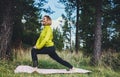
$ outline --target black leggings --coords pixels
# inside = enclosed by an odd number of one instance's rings
[[[42,49],[38,49],[32,48],[31,53],[33,63],[34,61],[38,61],[37,54],[48,54],[51,58],[55,60],[61,64],[69,68],[73,68],[73,66],[69,63],[59,57],[55,51],[55,47],[53,46],[49,47],[43,47]]]

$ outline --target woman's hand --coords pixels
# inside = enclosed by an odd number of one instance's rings
[[[36,49],[36,46],[32,47]]]

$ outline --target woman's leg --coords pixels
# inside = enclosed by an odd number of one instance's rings
[[[49,50],[50,53],[48,54],[51,58],[55,60],[61,64],[71,69],[74,67],[71,65],[71,64],[59,57],[55,51],[55,48],[53,47],[52,46]]]
[[[33,67],[38,67],[38,60],[37,55],[37,51],[34,47],[33,49],[32,47],[31,54],[33,65]]]
[[[34,47],[31,51],[32,60],[33,62],[33,66],[36,67],[38,66],[38,61],[37,54],[48,54],[51,58],[55,60],[61,64],[71,69],[72,68],[74,67],[71,65],[71,64],[59,57],[55,51],[54,45],[53,47],[45,47],[39,50],[40,49],[35,49]]]
[[[38,59],[37,54],[47,54],[47,52],[48,52],[46,47],[45,47],[41,49],[37,49],[33,48],[32,47],[31,54],[33,65],[33,67],[38,67]]]

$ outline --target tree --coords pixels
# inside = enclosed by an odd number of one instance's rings
[[[119,51],[120,47],[119,46],[119,40],[120,36],[119,38],[120,30],[119,32],[120,26],[119,27],[120,21],[119,23],[120,20],[119,15],[120,17],[120,10],[119,12],[120,8],[119,5],[120,7],[120,1],[118,0],[108,0],[110,1],[106,0],[102,3],[104,3],[103,8],[103,13],[104,11],[103,18],[104,16],[103,21],[103,28],[102,26],[103,32],[103,39],[102,37],[103,41],[102,44],[102,48],[107,51],[109,49],[116,50],[114,51]]]
[[[111,24],[113,25],[110,26],[113,26],[113,30],[114,29],[112,34],[110,35],[114,34],[112,37],[111,42],[112,46],[111,44],[111,49],[116,50],[114,51],[120,52],[120,21],[119,23],[120,19],[120,0],[111,0],[111,4],[112,10],[110,13],[111,16],[113,20],[110,22],[115,22]]]
[[[80,13],[80,0],[59,0],[59,2],[63,3],[66,7],[65,6],[66,12],[69,16],[70,11],[75,12],[76,9],[76,17],[75,15],[76,19],[77,20],[73,20],[76,21],[76,33],[75,37],[76,35],[75,42],[75,49],[76,53],[78,53],[79,45],[79,35],[78,30],[79,32],[79,27],[80,23],[79,25],[80,14],[79,11]],[[72,17],[69,17],[69,19],[72,19]]]
[[[101,40],[102,36],[101,38],[102,34],[102,30],[101,27],[102,23],[101,19],[102,15],[102,0],[97,0],[96,3],[96,7],[95,5],[96,9],[96,23],[95,34],[94,47],[93,61],[93,62],[95,65],[99,64],[101,55]]]
[[[69,9],[69,11],[68,10],[65,12],[69,13],[66,15],[68,16],[62,15],[62,17],[65,21],[63,27],[62,26],[64,40],[64,44],[66,44],[66,49],[68,49],[72,52],[73,52],[72,45],[72,29],[74,28],[71,28],[75,25],[72,25],[71,17],[72,13],[72,11],[70,11],[72,9]],[[68,7],[69,7],[69,6],[68,5]]]
[[[7,1],[9,0],[5,0],[0,2],[0,58],[3,59],[10,59],[11,56],[11,59],[13,55],[12,54],[13,52],[11,50],[13,43],[17,43],[14,45],[17,46],[21,43],[21,41],[25,39],[22,39],[26,37],[27,36],[23,37],[23,33],[31,32],[35,33],[36,34],[37,34],[37,30],[40,24],[38,20],[40,16],[41,16],[39,11],[43,10],[47,11],[43,8],[40,8],[45,4],[43,3],[47,1],[45,0],[41,1],[41,0],[39,1],[41,2],[36,5],[35,2],[35,0],[13,0]],[[23,19],[25,19],[27,22],[23,25],[24,24],[20,21]],[[35,37],[30,36],[33,37],[30,39],[35,39],[36,35]],[[38,9],[38,5],[40,6]],[[29,35],[31,33],[27,34]],[[29,26],[24,26],[27,25]]]
[[[59,1],[65,5],[65,9],[69,10],[70,9],[75,10],[71,12],[76,13],[75,15],[74,13],[74,17],[79,20],[78,23],[79,25],[77,29],[76,27],[76,31],[77,35],[76,37],[77,39],[78,37],[78,41],[77,40],[76,38],[76,46],[77,46],[77,42],[78,44],[79,45],[82,43],[81,49],[87,52],[88,53],[86,54],[91,53],[89,54],[94,53],[95,49],[96,51],[95,46],[96,46],[95,43],[93,43],[97,38],[96,37],[100,36],[100,38],[98,38],[99,41],[97,41],[96,40],[96,45],[101,40],[101,50],[113,49],[119,51],[119,42],[120,30],[119,32],[120,26],[119,27],[120,21],[119,23],[120,19],[120,13],[119,9],[120,11],[119,5],[120,7],[120,0],[104,0],[102,1],[102,5],[99,7],[102,7],[102,9],[100,9],[100,13],[103,13],[99,15],[96,14],[99,13],[95,11],[97,11],[97,6],[99,10],[99,8],[96,4],[98,3],[95,1],[90,1],[92,2],[85,1],[87,0],[81,1],[79,0],[79,12],[78,16],[77,17],[77,12],[74,11],[77,10],[77,4],[78,2],[75,2],[78,0],[60,0]],[[93,29],[101,29],[101,31],[98,31],[94,32],[96,31]],[[97,20],[99,21],[98,19],[100,16],[100,22],[95,21]],[[95,25],[99,25],[99,22],[101,26],[97,26]],[[68,8],[68,6],[71,7],[73,8]],[[69,13],[66,12],[68,16]],[[80,47],[80,45],[79,47],[78,45],[78,50]],[[98,33],[96,33],[96,32],[98,32]],[[78,33],[77,32],[78,30]],[[101,33],[99,34],[98,34],[99,33]]]
[[[40,29],[40,25],[39,20],[41,18],[41,14],[40,16],[41,13],[38,13],[43,9],[41,9],[44,4],[44,0],[40,2],[38,3],[40,4],[35,3],[35,1],[33,0],[17,0],[15,3],[15,8],[16,6],[14,13],[15,11],[15,19],[17,20],[14,20],[15,22],[13,30],[13,34],[12,38],[13,44],[15,48],[20,48],[22,44],[21,43],[32,45],[35,43],[37,36],[37,28],[39,32]],[[39,8],[37,7],[39,4]],[[22,21],[24,22],[21,22]]]
[[[80,6],[79,3],[80,5],[80,0],[76,0],[76,8],[77,6],[76,13],[77,13],[76,16],[76,43],[75,41],[76,45],[75,43],[75,50],[77,54],[78,52],[79,44],[79,40],[78,36],[79,36],[78,32],[79,28],[79,10]]]
[[[0,17],[1,15],[0,20],[0,59],[11,59],[12,56],[11,55],[12,51],[11,53],[11,37],[12,39],[11,35],[12,37],[13,28],[14,20],[13,22],[14,16],[14,12],[13,14],[14,10],[14,6],[13,8],[14,4],[14,0],[11,0],[7,1],[9,0],[5,0],[0,2],[0,9],[1,11],[0,15],[1,13]]]
[[[63,36],[59,30],[58,29],[54,29],[53,32],[54,38],[53,36],[54,39],[53,40],[57,49],[57,50],[61,51],[64,46],[63,40],[64,42]]]

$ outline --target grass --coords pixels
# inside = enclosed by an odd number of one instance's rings
[[[92,73],[88,74],[52,74],[46,75],[35,73],[29,74],[25,73],[21,73],[15,74],[14,72],[15,68],[19,65],[32,65],[30,52],[29,48],[27,51],[26,49],[23,53],[23,50],[19,50],[16,52],[20,52],[15,55],[17,55],[14,59],[13,61],[0,61],[0,77],[120,77],[119,71],[115,71],[111,66],[107,66],[106,64],[106,66],[103,64],[104,65],[100,64],[101,65],[94,67],[96,66],[90,66],[89,61],[90,63],[90,57],[83,57],[83,54],[81,53],[77,53],[79,54],[71,53],[73,54],[66,52],[57,52],[59,56],[71,63],[74,66],[80,68],[87,69],[92,71]],[[66,67],[58,63],[50,58],[49,56],[45,55],[40,55],[38,56],[39,60],[39,68],[66,68]],[[105,56],[104,57],[105,59]]]

